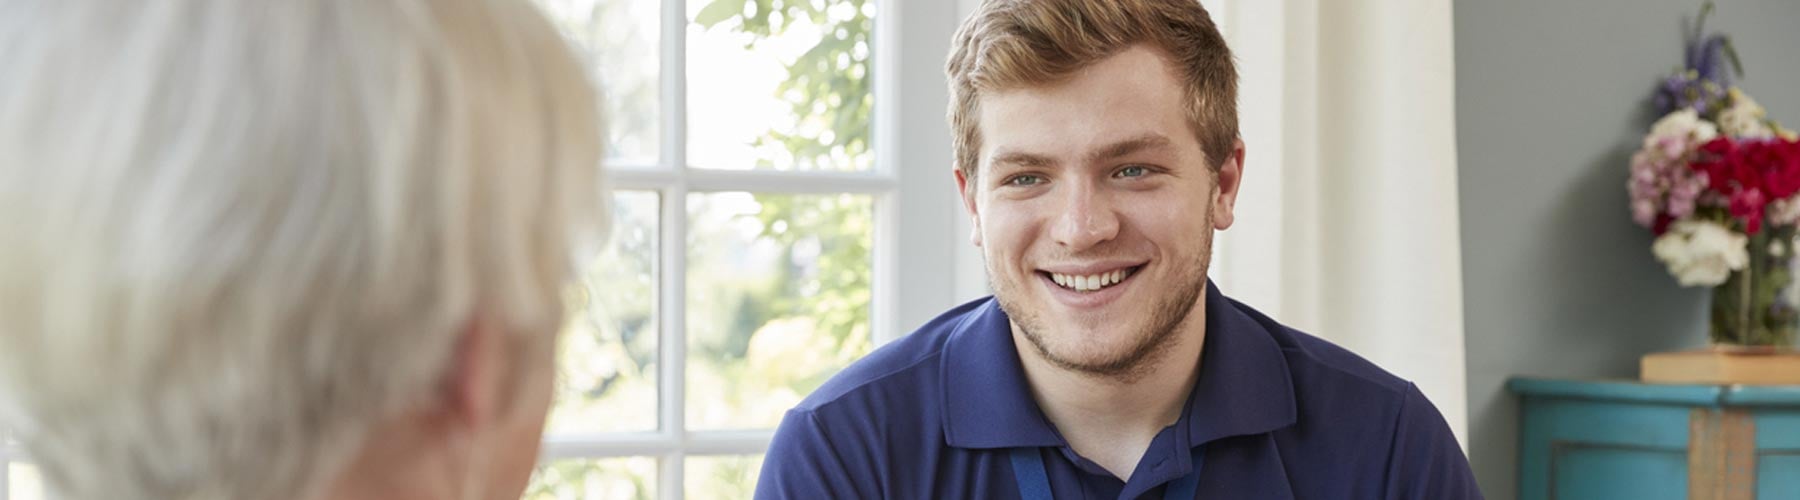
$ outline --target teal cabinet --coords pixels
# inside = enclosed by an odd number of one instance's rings
[[[1586,500],[1701,500],[1800,499],[1800,387],[1676,385],[1655,385],[1621,381],[1588,381],[1513,379],[1508,388],[1521,398],[1519,492],[1521,500],[1579,499]]]

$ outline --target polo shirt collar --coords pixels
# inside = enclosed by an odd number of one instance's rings
[[[941,380],[945,437],[949,446],[965,448],[1059,447],[1063,442],[1034,400],[1024,373],[1011,332],[1009,319],[994,298],[989,298],[984,304],[965,317],[953,330],[944,348]]]
[[[1284,352],[1270,330],[1283,327],[1245,306],[1224,296],[1209,279],[1207,295],[1207,338],[1201,356],[1200,375],[1190,396],[1186,417],[1191,446],[1227,437],[1260,434],[1291,426],[1297,422],[1297,411],[1291,375]]]
[[[947,444],[961,448],[1054,447],[1065,443],[1033,399],[1011,334],[1010,320],[992,297],[957,323],[944,348],[942,370],[943,424]],[[1225,297],[1209,279],[1207,290],[1207,336],[1202,354],[1201,371],[1179,425],[1186,425],[1190,446],[1225,437],[1265,433],[1291,425],[1297,420],[1291,377],[1281,347],[1273,338],[1263,323],[1246,314],[1244,307]]]

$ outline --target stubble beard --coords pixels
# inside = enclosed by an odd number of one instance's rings
[[[1176,289],[1153,307],[1150,320],[1145,328],[1135,334],[1136,341],[1117,355],[1093,360],[1080,359],[1070,353],[1060,353],[1052,349],[1043,336],[1045,322],[1032,310],[1019,302],[1024,290],[993,278],[994,272],[989,272],[990,284],[1001,307],[1041,357],[1056,367],[1077,373],[1129,383],[1138,381],[1167,354],[1169,346],[1177,341],[1207,285],[1206,277],[1209,266],[1212,235],[1209,226],[1197,261],[1184,268],[1189,272],[1178,275]],[[1207,218],[1210,226],[1210,209]]]

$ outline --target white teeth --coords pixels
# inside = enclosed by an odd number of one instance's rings
[[[1092,291],[1109,287],[1122,281],[1129,276],[1129,270],[1121,269],[1099,274],[1082,276],[1051,273],[1052,280],[1060,286],[1078,291]]]

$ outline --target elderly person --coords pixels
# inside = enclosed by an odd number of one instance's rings
[[[166,499],[517,499],[535,460],[553,384],[555,340],[578,250],[591,250],[602,228],[596,100],[583,70],[549,22],[525,0],[0,0],[0,425],[12,427],[43,471],[52,497],[67,500]]]

